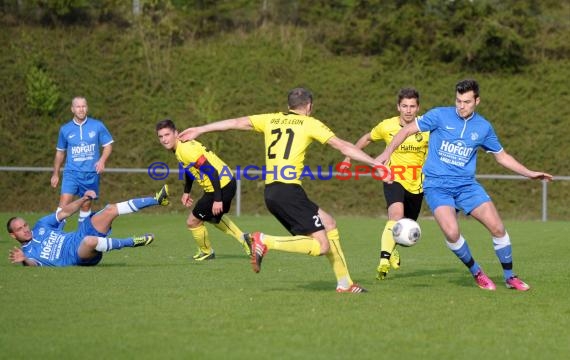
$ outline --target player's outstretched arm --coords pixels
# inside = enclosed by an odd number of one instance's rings
[[[552,175],[547,173],[530,170],[520,163],[514,157],[509,154],[504,150],[494,154],[497,162],[504,167],[514,172],[526,177],[533,179],[550,181],[554,178]]]
[[[189,128],[179,133],[178,138],[182,141],[188,141],[193,140],[205,133],[220,131],[233,130],[253,130],[253,126],[250,121],[248,116],[244,116],[246,117],[242,117],[231,119],[223,120],[203,125],[202,126]]]
[[[62,207],[62,208],[56,215],[59,221],[61,221],[66,218],[72,215],[78,211],[82,205],[85,202],[96,198],[96,194],[93,190],[89,190],[85,192],[84,196]]]
[[[386,148],[376,159],[379,162],[383,164],[387,164],[389,160],[391,155],[397,147],[401,145],[405,140],[409,136],[420,131],[415,121],[410,123],[405,126],[395,135],[390,143]]]
[[[375,160],[370,156],[362,151],[362,150],[351,143],[339,138],[335,136],[327,140],[327,144],[339,151],[345,156],[350,158],[370,165],[375,167],[376,163]]]
[[[371,135],[370,133],[366,133],[354,144],[357,148],[362,149],[363,149],[367,146],[372,142]],[[344,162],[346,162],[350,163],[351,159],[349,156],[345,157]]]

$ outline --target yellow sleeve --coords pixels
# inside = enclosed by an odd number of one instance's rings
[[[328,127],[323,123],[320,120],[312,118],[314,120],[310,124],[310,134],[314,139],[318,141],[322,144],[324,144],[330,139],[335,136],[334,132]]]
[[[255,115],[249,116],[249,119],[253,127],[254,131],[260,132],[264,132],[265,130],[266,124],[267,114],[262,114],[260,115]]]
[[[374,142],[385,139],[385,128],[383,125],[384,122],[381,122],[373,128],[370,133],[371,140]]]

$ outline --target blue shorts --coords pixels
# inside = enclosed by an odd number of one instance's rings
[[[462,184],[456,184],[452,187],[444,186],[445,184],[449,185],[449,179],[426,179],[424,182],[424,196],[432,214],[438,206],[449,206],[461,210],[468,215],[476,208],[482,204],[491,201],[490,197],[479,183],[473,179],[466,183]]]
[[[92,190],[96,193],[98,198],[99,192],[99,188],[100,176],[95,172],[64,171],[61,192],[63,194],[69,194],[78,196],[82,197],[87,190]]]
[[[103,253],[99,253],[94,257],[90,259],[86,260],[79,257],[78,252],[79,247],[81,243],[86,236],[106,237],[111,232],[103,233],[96,230],[93,226],[92,221],[92,217],[96,214],[92,214],[92,215],[80,224],[78,229],[75,231],[72,242],[75,244],[73,253],[74,259],[73,263],[76,265],[85,266],[90,266],[97,265],[101,261]]]

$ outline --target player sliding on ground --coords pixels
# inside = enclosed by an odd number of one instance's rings
[[[13,217],[8,220],[7,227],[9,235],[20,243],[21,247],[10,250],[9,259],[12,263],[21,263],[27,266],[91,266],[96,265],[101,261],[103,253],[112,250],[118,250],[124,247],[133,247],[146,246],[154,240],[153,234],[146,234],[122,239],[108,237],[112,223],[118,216],[136,212],[147,207],[159,205],[164,206],[168,205],[168,189],[165,184],[154,197],[135,198],[124,202],[108,205],[103,209],[80,223],[78,230],[73,232],[66,232],[60,229],[64,220],[79,210],[84,203],[97,197],[93,190],[86,191],[84,196],[64,206],[56,212],[39,219],[32,229],[22,217]]]

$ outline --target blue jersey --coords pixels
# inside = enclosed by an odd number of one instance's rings
[[[77,250],[82,240],[76,232],[68,233],[61,230],[61,222],[57,220],[56,212],[42,218],[37,222],[32,230],[32,240],[22,246],[22,250],[27,258],[34,260],[39,266],[64,266],[77,265]]]
[[[57,146],[56,147],[57,151],[66,151],[66,158],[65,171],[96,172],[95,167],[95,163],[100,159],[100,147],[109,145],[114,141],[110,133],[101,121],[87,117],[83,123],[79,124],[72,120],[65,124],[60,128]]]
[[[448,186],[455,186],[459,183],[466,183],[474,181],[476,169],[477,151],[479,147],[488,152],[497,153],[503,149],[491,124],[481,115],[474,113],[467,119],[461,118],[457,113],[455,107],[439,107],[431,110],[416,119],[416,123],[420,131],[430,131],[430,137],[428,155],[423,167],[427,182],[430,177],[445,179]]]

